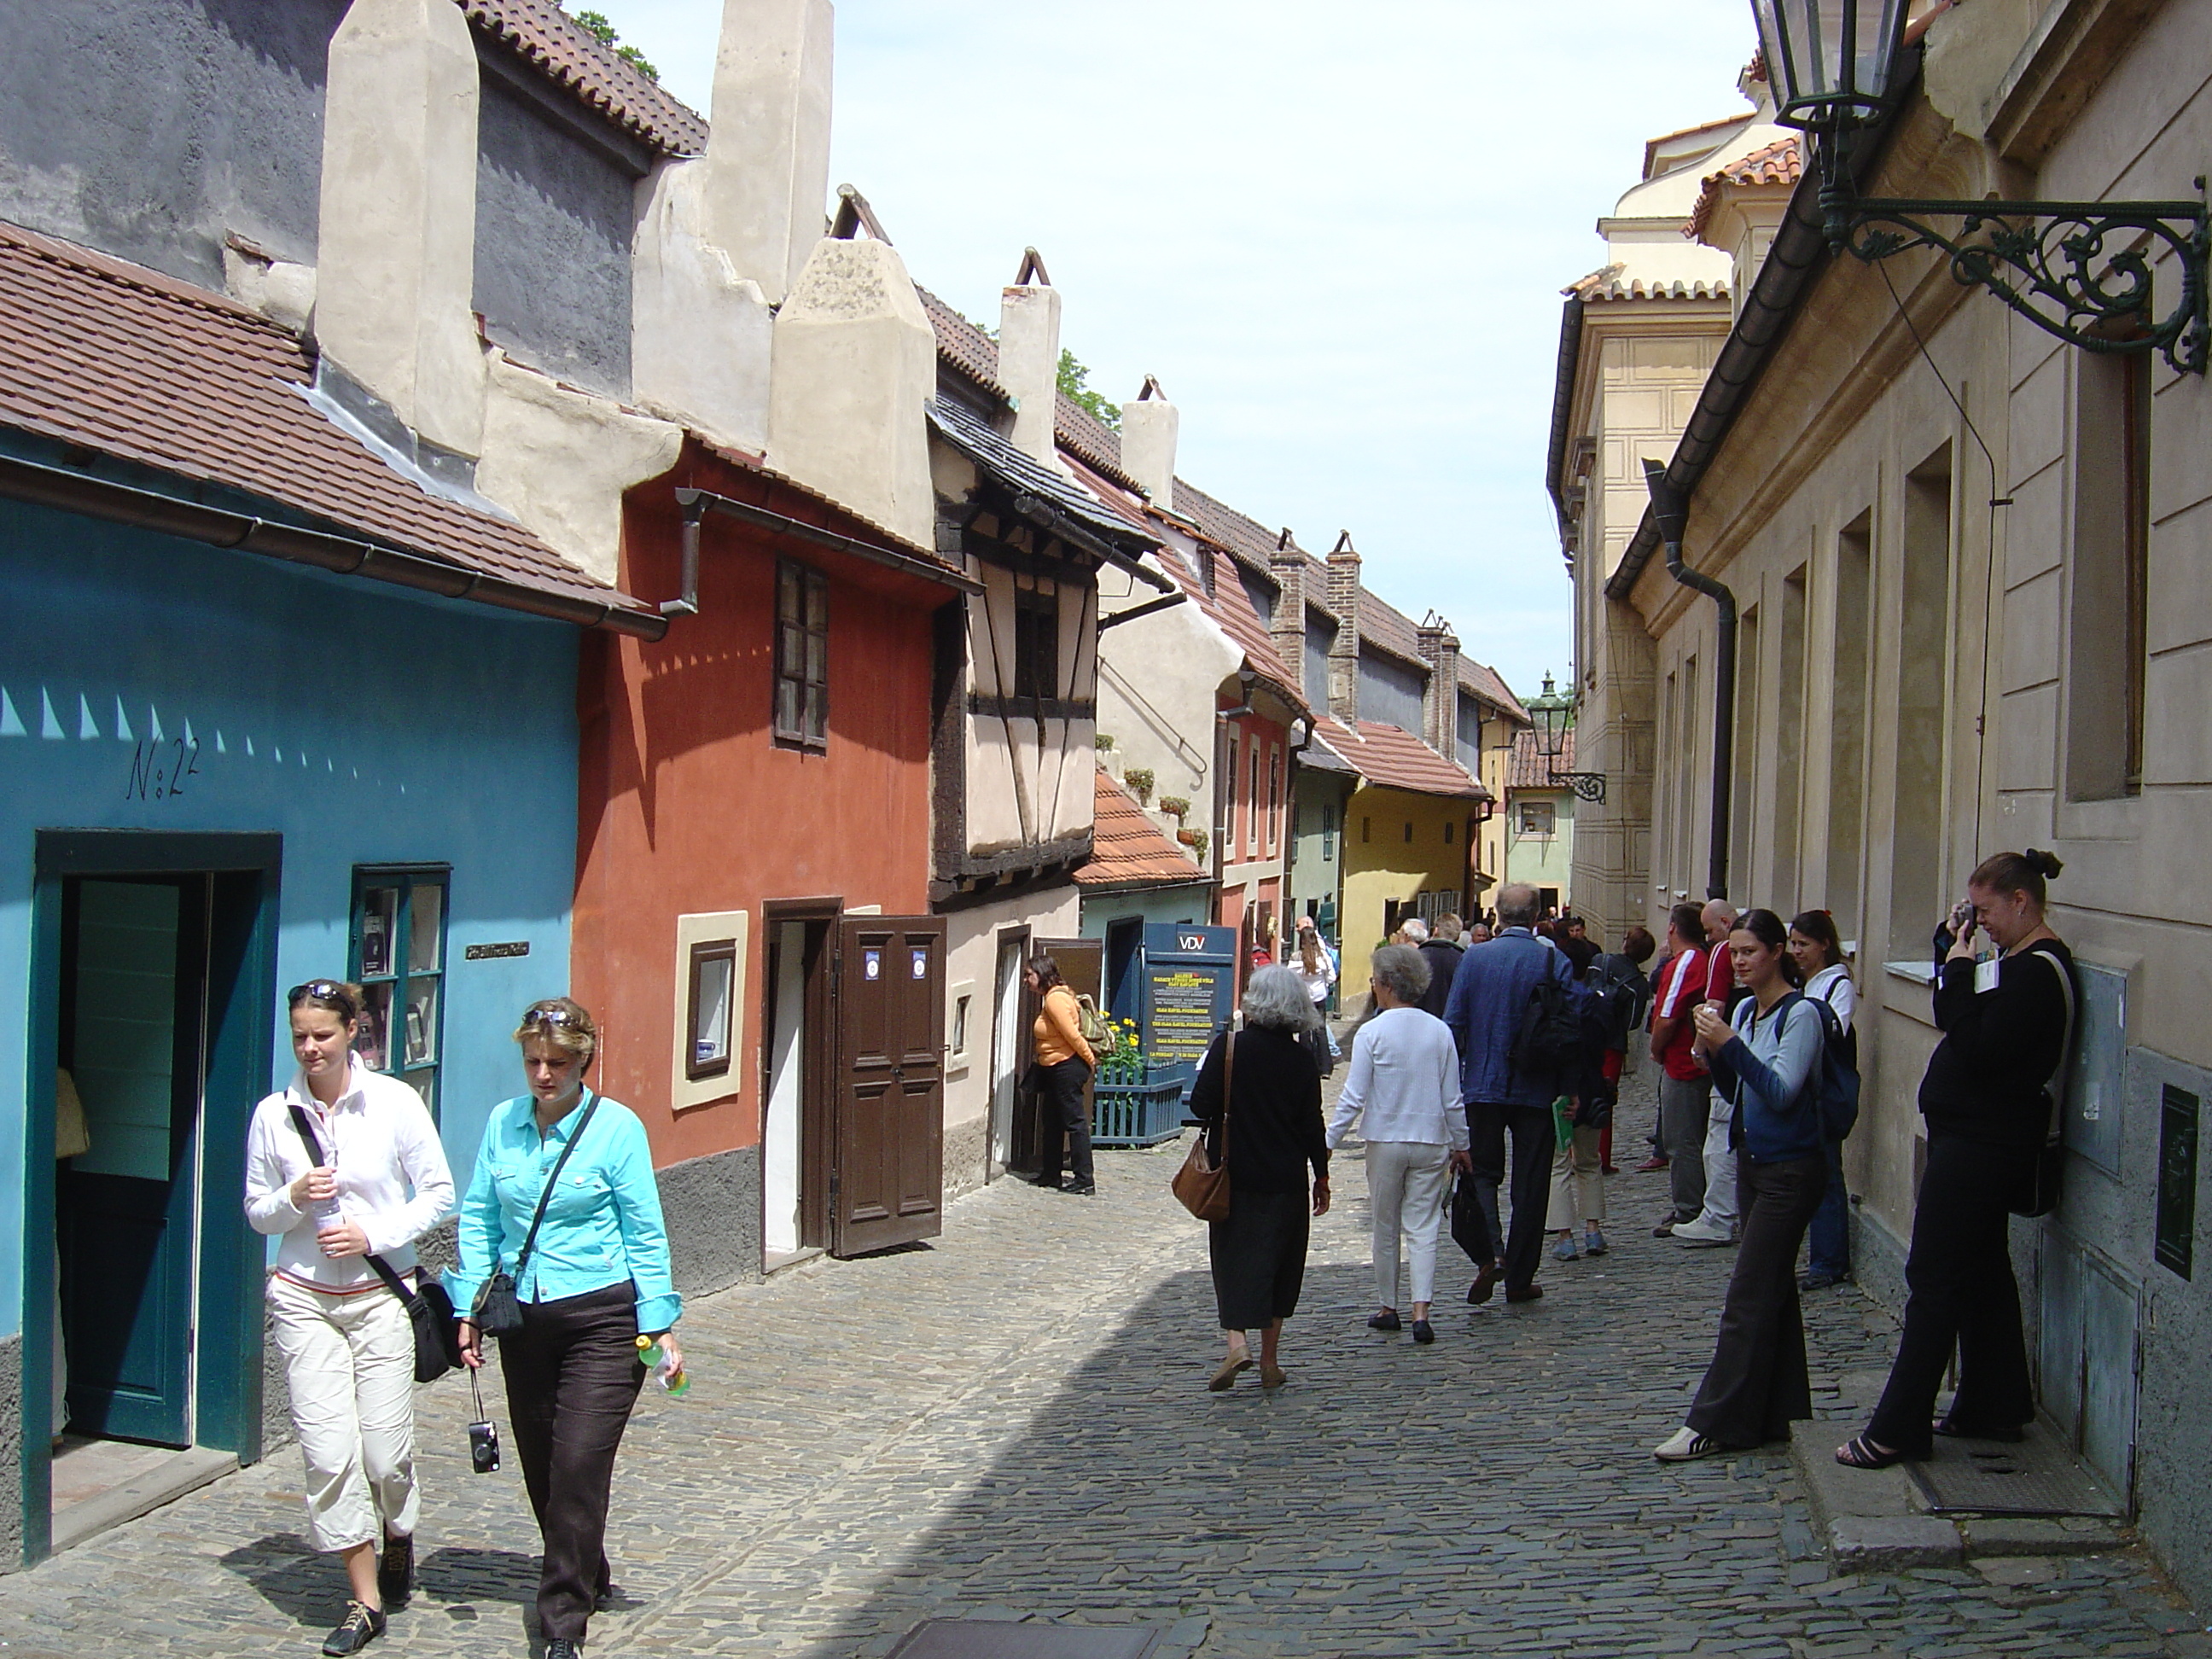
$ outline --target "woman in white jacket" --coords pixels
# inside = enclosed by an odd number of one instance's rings
[[[1455,1042],[1445,1024],[1418,1006],[1431,973],[1418,949],[1385,945],[1372,957],[1370,989],[1377,1012],[1355,1034],[1348,1076],[1326,1137],[1333,1151],[1364,1114],[1378,1312],[1367,1322],[1371,1328],[1392,1333],[1402,1328],[1397,1309],[1401,1230],[1410,1243],[1412,1334],[1417,1344],[1434,1342],[1430,1316],[1437,1248],[1450,1170],[1469,1169],[1468,1127],[1459,1103],[1459,1061]]]
[[[318,1551],[343,1557],[351,1595],[344,1619],[322,1644],[325,1655],[352,1655],[385,1632],[387,1606],[405,1598],[412,1581],[418,1501],[412,1458],[413,1328],[405,1308],[368,1260],[377,1256],[404,1279],[416,1267],[411,1244],[453,1207],[453,1185],[437,1130],[422,1098],[404,1083],[372,1070],[352,1054],[363,1003],[358,986],[314,979],[288,994],[293,1044],[299,1067],[288,1087],[260,1101],[248,1127],[245,1212],[257,1232],[283,1236],[267,1289],[276,1342],[285,1364],[294,1425],[305,1458],[308,1538]]]

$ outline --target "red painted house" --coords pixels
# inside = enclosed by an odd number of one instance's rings
[[[768,471],[755,459],[692,439],[670,474],[629,491],[625,505],[625,578],[654,596],[684,593],[696,572],[696,613],[674,615],[665,639],[593,641],[580,667],[581,799],[574,931],[575,991],[605,1029],[600,1085],[640,1112],[651,1137],[678,1262],[696,1288],[729,1283],[815,1247],[849,1254],[934,1233],[940,1206],[942,922],[929,917],[931,773],[938,612],[974,585],[939,558]]]

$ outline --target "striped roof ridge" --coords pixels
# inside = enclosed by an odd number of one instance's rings
[[[1077,885],[1094,890],[1195,884],[1207,879],[1205,871],[1155,823],[1125,787],[1101,765],[1096,769],[1092,849],[1090,859],[1073,872]]]

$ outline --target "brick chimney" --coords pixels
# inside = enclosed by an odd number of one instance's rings
[[[1424,698],[1424,740],[1444,757],[1457,761],[1458,669],[1459,643],[1447,622],[1432,611],[1417,630],[1417,650],[1430,671]]]
[[[1328,713],[1339,720],[1356,726],[1359,699],[1359,619],[1362,559],[1352,544],[1348,530],[1342,532],[1326,560],[1328,602],[1337,620],[1337,631],[1328,654]]]
[[[1143,487],[1153,505],[1164,512],[1174,512],[1174,482],[1179,421],[1176,407],[1166,399],[1157,379],[1148,374],[1137,399],[1121,404],[1121,469]]]
[[[1287,526],[1280,533],[1277,548],[1269,558],[1269,572],[1278,588],[1278,596],[1270,623],[1270,630],[1278,654],[1302,692],[1304,689],[1304,666],[1307,558]]]
[[[1057,465],[1054,439],[1062,302],[1034,247],[1026,250],[1014,284],[1002,290],[997,377],[1016,404],[1010,441],[1015,447],[1046,465]]]

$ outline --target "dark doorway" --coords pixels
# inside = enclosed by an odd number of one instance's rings
[[[1133,1019],[1139,1016],[1141,985],[1141,946],[1145,923],[1141,917],[1115,920],[1107,925],[1104,948],[1107,1000],[1100,1006],[1119,1018]]]
[[[1101,940],[1091,939],[1036,939],[1030,943],[1031,952],[1052,957],[1064,981],[1079,996],[1090,996],[1095,1006],[1102,1005],[1105,948]],[[1041,1167],[1041,1100],[1034,1091],[1024,1089],[1018,1095],[1013,1129],[1013,1154],[1008,1167],[1024,1173],[1033,1173]],[[1039,1011],[1036,999],[1027,993],[1025,979],[1021,1015],[1024,1032],[1031,1034]],[[1085,1110],[1093,1109],[1093,1084],[1085,1083]]]
[[[830,1251],[847,1257],[933,1237],[941,1231],[944,1085],[943,1015],[945,924],[940,917],[843,916],[836,924],[835,1169],[830,1176]]]
[[[29,1079],[23,1206],[23,1320],[21,1456],[24,1559],[42,1559],[52,1539],[51,1454],[64,1406],[72,1437],[228,1452],[248,1462],[260,1455],[263,1246],[240,1217],[246,1121],[272,1075],[275,939],[280,839],[274,836],[44,830],[37,835],[30,1052],[47,1057]]]

